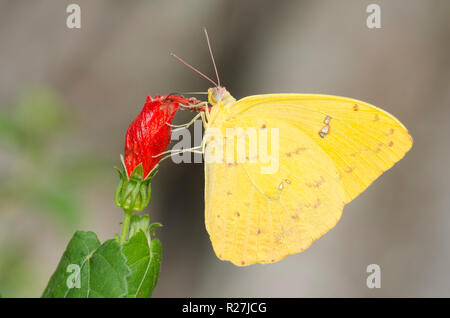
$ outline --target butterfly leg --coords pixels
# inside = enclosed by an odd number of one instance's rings
[[[184,149],[168,150],[160,153],[157,155],[151,156],[154,158],[159,157],[165,154],[174,153],[184,152],[194,150],[201,148],[201,146],[197,146],[193,147]]]
[[[209,119],[207,114],[208,113],[204,112],[199,113],[201,114],[201,116],[204,128],[207,129],[208,129],[209,125],[208,124]]]
[[[177,131],[188,127],[192,125],[198,118],[200,116],[202,120],[205,129],[209,127],[208,123],[210,116],[210,112],[207,101],[196,105],[188,105],[180,104],[181,107],[188,108],[192,109],[199,108],[199,104],[202,109],[191,121],[186,124],[180,125],[174,125],[167,123],[165,123],[171,127],[177,127],[179,128],[172,131]],[[168,154],[168,155],[164,157],[159,161],[162,161],[174,155],[183,153],[188,152],[203,154],[205,146],[205,140],[203,137],[201,145],[190,148],[183,149],[171,150],[166,151],[152,157],[159,157],[163,155]]]
[[[166,123],[167,125],[174,128],[178,128],[179,129],[174,129],[173,132],[180,131],[178,130],[184,129],[189,127],[200,117],[202,113],[200,113],[196,115],[192,120],[185,124],[178,125],[174,125],[172,124]]]
[[[209,107],[205,107],[205,111],[204,111],[206,118],[206,122],[209,122],[210,120],[210,116],[211,118],[210,113],[210,109]],[[207,125],[204,127],[207,128]]]
[[[208,102],[204,101],[196,104],[190,105],[188,105],[180,103],[179,104],[180,107],[183,108],[196,111],[204,111],[204,109],[208,108]]]
[[[170,150],[153,157],[157,157],[163,154],[164,154],[171,153],[160,160],[160,162],[175,155],[187,152],[202,154],[203,154],[203,151],[197,150],[198,149],[203,146],[197,146],[195,147],[178,150]]]

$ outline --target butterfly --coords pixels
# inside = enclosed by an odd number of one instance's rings
[[[292,254],[300,253],[335,226],[341,217],[344,206],[354,199],[385,171],[389,169],[406,154],[414,142],[405,126],[391,114],[366,102],[350,98],[317,94],[267,94],[250,96],[237,100],[223,87],[213,81],[194,69],[216,85],[208,90],[208,105],[201,114],[205,128],[202,151],[205,155],[205,224],[214,250],[219,259],[229,261],[238,266],[246,266],[257,263],[274,263]],[[256,131],[257,139],[266,134],[276,135],[276,144],[269,147],[276,154],[277,168],[267,174],[263,168],[268,164],[250,157],[251,131]],[[239,154],[233,153],[228,160],[206,160],[206,151],[224,150],[236,136],[227,136],[228,131],[237,131],[246,143],[244,147],[245,160],[239,160]],[[208,36],[205,30],[214,67],[217,72]],[[217,131],[212,138],[207,138],[209,131]],[[190,67],[187,63],[174,55],[179,60]],[[232,143],[231,150],[238,147]]]

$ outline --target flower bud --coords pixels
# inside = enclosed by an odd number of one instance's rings
[[[180,103],[187,105],[194,103],[192,99],[171,95],[158,96],[158,95],[153,98],[149,95],[143,108],[136,118],[132,122],[129,127],[126,134],[125,149],[125,156],[121,158],[124,170],[117,169],[120,176],[120,182],[116,190],[115,199],[115,204],[127,211],[141,211],[147,206],[150,200],[151,191],[150,182],[156,173],[157,169],[157,165],[161,158],[160,154],[166,150],[171,138],[171,123]]]
[[[190,104],[190,100],[185,98],[172,95],[167,95],[161,96],[158,95],[153,98],[149,95],[142,110],[130,125],[126,134],[125,151],[124,159],[127,175],[130,176],[135,168],[140,164],[142,164],[144,180],[160,160],[163,156],[156,156],[163,152],[167,147],[171,138],[171,127],[167,124],[171,124],[174,116],[179,107],[179,103]]]
[[[119,173],[120,181],[115,194],[115,203],[117,206],[122,208],[126,211],[141,211],[149,204],[151,195],[151,180],[157,172],[156,168],[145,180],[142,177],[142,164],[139,164],[134,170],[130,178],[122,169],[116,169]],[[122,162],[123,164],[123,158],[121,155]]]

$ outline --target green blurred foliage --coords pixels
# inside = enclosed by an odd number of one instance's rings
[[[62,233],[72,231],[81,225],[83,213],[83,192],[87,185],[92,185],[94,180],[101,180],[107,173],[111,173],[112,163],[97,153],[77,148],[76,133],[79,123],[74,108],[68,107],[53,90],[45,88],[29,89],[19,95],[16,102],[9,106],[0,102],[0,214],[12,210],[30,214],[54,224]],[[0,244],[0,286],[2,294],[7,297],[30,295],[30,290],[34,290],[36,270],[32,263],[30,250],[33,244],[25,233],[16,233],[17,235]]]
[[[56,96],[54,93],[47,89],[32,89],[22,94],[18,99],[17,104],[10,107],[2,107],[0,114],[0,138],[9,142],[10,146],[20,147],[22,151],[41,153],[43,149],[49,142],[52,134],[59,133],[62,131],[63,127],[67,125],[69,120],[66,107]]]
[[[0,251],[1,255],[0,260],[0,286],[2,295],[9,297],[23,294],[23,288],[35,288],[33,281],[33,278],[36,274],[33,267],[28,265],[24,260],[30,255],[30,248],[26,242],[14,242],[12,245],[4,244],[0,246]]]
[[[76,117],[54,92],[48,89],[32,89],[22,94],[19,98],[17,104],[12,107],[1,107],[0,112],[0,144],[4,154],[0,171],[0,211],[3,211],[5,206],[18,205],[47,214],[52,219],[69,228],[74,228],[80,224],[81,210],[78,188],[95,174],[105,172],[105,161],[87,153],[77,152],[76,156],[67,156],[55,152],[53,145],[62,138],[65,143]]]

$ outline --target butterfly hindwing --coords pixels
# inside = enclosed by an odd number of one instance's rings
[[[225,137],[227,128],[248,128],[265,129],[278,128],[279,145],[278,168],[272,173],[262,173],[261,167],[266,165],[259,162],[231,163],[205,163],[205,221],[215,252],[220,259],[228,260],[239,266],[244,266],[256,263],[270,263],[278,261],[288,255],[300,252],[309,247],[312,242],[324,234],[336,224],[341,215],[344,204],[345,194],[338,172],[330,158],[317,143],[297,127],[280,119],[262,116],[252,117],[243,115],[220,126]]]

